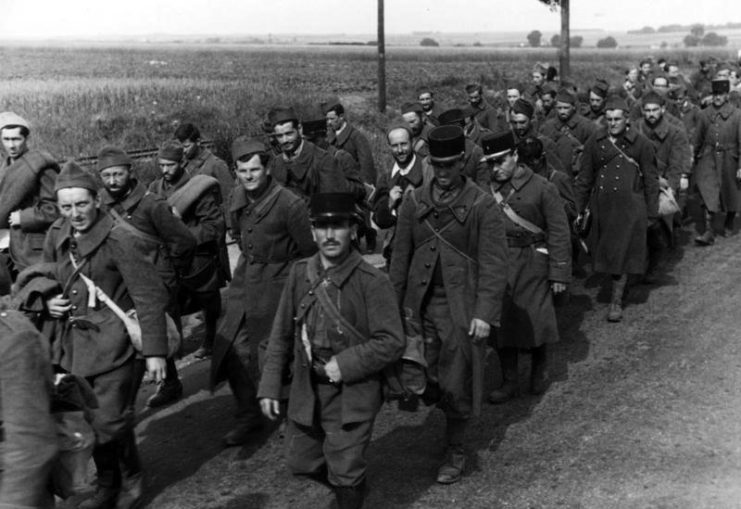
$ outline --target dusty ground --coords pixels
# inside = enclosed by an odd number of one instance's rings
[[[687,233],[672,260],[673,265],[663,285],[632,287],[622,324],[605,322],[607,290],[599,276],[578,280],[571,290],[571,302],[560,310],[562,341],[555,350],[554,383],[543,397],[524,396],[503,406],[484,405],[484,414],[471,431],[470,466],[464,479],[454,486],[435,485],[434,476],[443,454],[441,413],[424,409],[412,415],[387,406],[380,413],[371,447],[369,480],[372,489],[367,508],[741,508],[741,354],[740,333],[741,235],[721,240],[713,247],[702,249],[687,244]],[[146,507],[159,509],[314,508],[328,507],[332,498],[330,490],[319,484],[292,478],[283,467],[281,441],[274,427],[266,429],[244,448],[221,449],[219,439],[231,427],[232,400],[227,388],[212,396],[205,390],[208,362],[194,362],[186,357],[182,373],[187,391],[184,400],[158,412],[143,412],[137,430],[148,475]],[[521,378],[525,387],[526,357]],[[144,388],[142,402],[153,388]]]

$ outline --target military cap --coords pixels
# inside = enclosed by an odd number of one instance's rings
[[[730,81],[727,79],[715,79],[711,81],[712,93],[714,95],[719,95],[729,93],[730,89]]]
[[[73,161],[65,163],[57,177],[54,188],[54,192],[67,188],[85,188],[97,194],[98,186],[92,175],[81,168],[78,164]]]
[[[313,222],[319,221],[344,220],[348,219],[359,222],[360,218],[356,210],[355,201],[355,197],[350,193],[317,193],[311,196],[309,207],[310,215],[310,220]]]
[[[326,120],[322,119],[318,119],[314,120],[310,120],[302,122],[303,131],[304,135],[315,135],[321,133],[326,135],[327,129],[327,124]]]
[[[565,89],[569,91],[570,92],[575,93],[577,89],[576,83],[574,81],[566,79],[564,79],[560,81],[560,83],[561,89]]]
[[[605,106],[605,110],[613,110],[620,109],[626,112],[630,111],[627,103],[625,99],[621,97],[616,95],[611,95],[607,100]]]
[[[268,113],[268,120],[270,124],[274,127],[279,124],[285,123],[291,121],[299,122],[299,116],[293,108],[289,107],[278,107],[271,109]]]
[[[8,111],[0,113],[0,130],[10,126],[15,127],[25,127],[26,129],[30,129],[29,123],[25,119],[13,112]]]
[[[547,94],[552,95],[555,97],[557,93],[557,89],[556,88],[553,84],[549,83],[545,83],[542,87],[541,92],[543,94]]]
[[[648,104],[658,104],[659,106],[663,106],[665,102],[664,98],[659,94],[652,90],[644,94],[641,98],[641,102],[643,105]]]
[[[161,146],[158,152],[158,158],[161,159],[171,161],[179,162],[183,159],[184,148],[182,144],[177,140],[168,140]]]
[[[322,114],[325,114],[331,110],[338,106],[344,110],[343,106],[340,101],[339,97],[335,96],[331,96],[326,99],[320,103],[321,111],[322,109]]]
[[[513,80],[508,80],[505,84],[505,89],[508,90],[516,89],[521,93],[524,89],[523,85],[519,81]]]
[[[246,136],[240,136],[233,141],[231,147],[231,153],[233,161],[237,161],[247,156],[251,156],[257,154],[267,153],[268,150],[265,144],[260,140],[256,138],[249,138]]]
[[[547,70],[546,66],[540,63],[535,63],[537,64],[534,64],[532,72],[534,73],[536,72],[541,74],[545,76],[547,72]]]
[[[96,167],[98,172],[111,167],[121,166],[132,167],[132,161],[125,151],[117,147],[109,146],[105,146],[97,153],[97,163]]]
[[[532,118],[535,110],[534,105],[529,101],[523,98],[518,98],[515,102],[511,108],[513,113],[518,114],[525,114],[528,118]]]
[[[414,112],[418,114],[422,114],[423,110],[422,106],[417,102],[406,102],[401,107],[401,113],[403,114],[407,113]]]
[[[460,126],[448,125],[432,128],[428,135],[429,155],[431,161],[441,163],[449,162],[461,156],[465,151],[465,136],[463,130]]]
[[[453,108],[443,112],[438,116],[438,120],[441,125],[457,125],[461,127],[465,127],[465,118],[462,110],[458,108]]]
[[[556,96],[556,102],[560,102],[567,103],[574,105],[576,105],[577,100],[575,95],[569,90],[565,88],[561,88],[558,92]]]
[[[594,93],[603,99],[607,97],[609,90],[609,85],[606,80],[601,79],[597,79],[594,84],[590,88],[590,92]]]
[[[516,146],[514,134],[509,130],[493,133],[489,133],[483,136],[481,140],[481,143],[485,159],[496,158],[514,150]]]

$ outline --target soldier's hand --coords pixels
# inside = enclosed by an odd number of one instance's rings
[[[50,315],[54,318],[61,318],[68,313],[71,307],[69,299],[65,298],[60,294],[47,300],[46,303],[47,309]]]
[[[158,383],[166,379],[166,361],[165,357],[146,357],[145,361],[146,365],[147,374],[151,380],[153,380]]]
[[[689,187],[689,178],[685,175],[683,175],[680,179],[680,190],[687,190]]]
[[[342,380],[342,375],[340,371],[339,364],[334,356],[324,365],[325,372],[331,383],[340,383]]]
[[[259,402],[263,415],[271,420],[276,420],[280,414],[280,404],[279,400],[268,398],[261,398]]]
[[[664,189],[669,188],[669,184],[668,180],[663,177],[659,177],[659,185],[661,189]]]
[[[21,227],[21,214],[20,210],[19,210],[12,212],[9,216],[9,220],[8,222],[10,227]]]
[[[737,180],[741,181],[741,168],[737,170],[736,177]]]
[[[403,195],[403,191],[400,186],[396,185],[390,189],[389,194],[389,207],[392,208]]]
[[[473,318],[471,322],[470,327],[468,333],[472,338],[474,342],[479,342],[487,339],[490,333],[491,329],[490,324],[483,320],[477,318]]]
[[[565,283],[557,282],[553,281],[552,283],[551,281],[551,287],[553,294],[557,295],[567,290],[567,286]]]

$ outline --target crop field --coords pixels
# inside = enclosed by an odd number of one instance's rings
[[[440,103],[451,106],[465,102],[464,85],[475,80],[483,83],[492,96],[509,78],[525,81],[534,62],[558,63],[555,49],[500,50],[489,48],[387,48],[387,77],[388,111],[382,114],[377,111],[377,66],[375,48],[291,47],[262,47],[231,45],[163,45],[39,47],[10,46],[0,47],[0,110],[13,110],[32,121],[34,143],[63,159],[93,156],[101,146],[112,143],[130,150],[155,147],[170,136],[179,122],[192,121],[201,127],[204,138],[214,140],[217,154],[228,159],[228,144],[239,134],[259,133],[263,117],[273,105],[293,105],[306,116],[327,95],[338,94],[345,103],[350,120],[367,133],[382,165],[388,160],[384,150],[383,130],[403,102],[415,99],[420,85],[432,86]],[[646,55],[645,51],[582,50],[572,53],[572,77],[582,84],[600,75],[618,84],[625,68]],[[702,54],[678,50],[655,56],[679,59],[688,75]],[[729,59],[734,51],[724,49],[715,56]]]

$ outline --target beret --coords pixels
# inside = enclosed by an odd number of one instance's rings
[[[535,110],[534,105],[529,101],[523,98],[518,98],[515,102],[511,108],[513,113],[518,114],[525,114],[528,118],[532,118]]]
[[[124,166],[131,167],[132,161],[125,151],[119,148],[111,146],[105,146],[97,153],[97,163],[96,167],[99,172],[107,168],[118,166]]]
[[[0,113],[0,129],[10,126],[16,126],[25,127],[26,129],[30,129],[29,123],[25,119],[13,112],[8,111]]]
[[[183,145],[179,141],[175,140],[170,140],[163,143],[158,152],[158,158],[165,160],[179,162],[182,160],[184,151]]]

